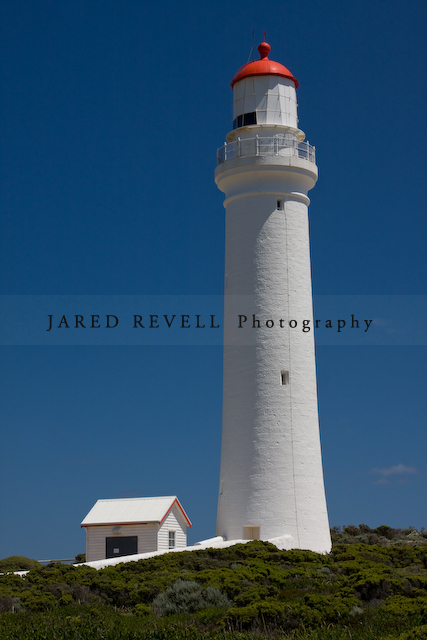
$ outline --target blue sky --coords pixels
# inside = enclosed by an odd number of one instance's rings
[[[149,2],[101,0],[19,0],[2,4],[1,196],[1,271],[2,317],[0,433],[1,514],[0,557],[18,554],[42,559],[72,557],[86,548],[79,524],[98,498],[177,494],[193,522],[190,542],[214,535],[219,469],[222,391],[222,342],[208,333],[169,344],[162,338],[140,344],[74,332],[68,342],[46,331],[48,314],[75,309],[90,313],[157,313],[221,313],[224,267],[224,198],[212,182],[217,152],[232,124],[230,79],[248,59],[254,29],[256,46],[266,30],[272,58],[284,63],[298,79],[299,124],[316,148],[320,179],[310,194],[310,231],[315,309],[337,318],[356,308],[376,319],[375,332],[352,343],[343,334],[316,334],[320,422],[330,523],[427,527],[426,407],[426,211],[424,198],[426,131],[426,10],[423,2],[265,2]]]

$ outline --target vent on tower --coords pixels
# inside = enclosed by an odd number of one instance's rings
[[[281,385],[285,385],[289,384],[289,372],[287,371],[282,370],[280,379],[281,381]]]

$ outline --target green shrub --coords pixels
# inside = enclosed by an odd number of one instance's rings
[[[281,551],[269,544],[257,541],[220,549],[168,554],[135,563],[125,563],[98,571],[89,567],[58,564],[31,569],[24,579],[11,573],[0,576],[0,640],[20,640],[28,637],[27,629],[34,629],[34,638],[45,640],[68,638],[72,640],[91,640],[98,637],[107,640],[180,640],[222,639],[259,637],[277,640],[287,637],[297,640],[368,640],[389,640],[427,623],[423,609],[427,607],[427,546],[416,543],[409,544],[405,537],[390,540],[375,533],[366,526],[359,525],[359,536],[344,534],[352,543],[335,544],[329,556],[301,550]],[[382,543],[372,546],[361,543],[362,535],[380,538]],[[163,601],[164,611],[154,614],[153,600]],[[419,640],[422,636],[418,628],[414,636],[402,636],[402,640]],[[182,597],[176,601],[165,596],[169,589]],[[21,601],[25,611],[21,614],[12,603]],[[167,615],[171,600],[176,615]],[[414,536],[413,529],[401,536]]]
[[[417,626],[413,630],[404,632],[398,636],[394,635],[390,635],[383,638],[383,640],[425,640],[427,637],[427,623],[426,625]]]
[[[143,603],[140,603],[135,605],[135,609],[134,610],[137,615],[141,616],[145,616],[151,614],[152,610],[151,609],[147,604]]]
[[[419,614],[424,615],[427,621],[427,596],[416,598],[410,598],[400,595],[388,597],[383,606],[383,611],[398,616],[410,616]]]
[[[228,616],[233,622],[237,621],[241,627],[242,626],[247,627],[257,619],[259,615],[257,604],[252,604],[242,607],[238,607],[232,606],[228,611]]]
[[[339,543],[348,545],[361,543],[373,545],[378,544],[385,548],[389,548],[391,545],[405,547],[424,547],[427,543],[427,536],[423,527],[419,533],[413,526],[406,529],[394,529],[385,525],[382,525],[375,529],[371,529],[367,524],[360,524],[358,529],[355,525],[350,525],[341,529],[335,526],[331,530],[331,535],[333,544]]]
[[[253,585],[245,589],[238,595],[233,599],[234,605],[242,607],[249,605],[252,603],[264,600],[269,595],[269,591],[266,587],[258,585]]]
[[[323,566],[319,568],[315,571],[319,574],[327,575],[328,577],[331,573],[331,569],[330,568],[326,566]]]
[[[228,608],[231,604],[227,597],[214,587],[207,587],[203,592],[201,587],[197,582],[191,581],[185,581],[179,578],[164,592],[159,594],[153,601],[152,606],[155,613],[160,616],[187,612],[185,613],[193,612],[212,607],[217,608]]]
[[[78,563],[82,563],[86,562],[86,554],[82,553],[75,555],[75,562]]]
[[[24,610],[21,600],[19,597],[4,596],[0,596],[0,613],[9,612],[20,612]]]
[[[22,556],[11,556],[0,560],[0,572],[4,573],[17,571],[30,570],[36,567],[41,567],[40,563],[36,560],[32,559]]]
[[[208,586],[203,592],[203,596],[205,604],[205,608],[228,609],[232,605],[232,601],[224,594],[218,589],[211,586]]]
[[[391,581],[384,579],[384,575],[376,575],[372,573],[367,573],[360,578],[355,585],[355,593],[361,600],[365,602],[373,600],[383,600],[393,594],[395,588]]]
[[[35,612],[37,611],[41,612],[50,610],[57,606],[57,601],[55,597],[51,594],[44,594],[42,595],[31,595],[24,599],[24,604],[25,608]]]
[[[351,536],[356,536],[360,534],[359,528],[354,525],[349,525],[345,527],[344,526],[343,532]]]

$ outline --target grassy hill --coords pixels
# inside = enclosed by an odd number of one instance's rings
[[[373,530],[364,525],[332,531],[334,544],[331,554],[323,556],[307,551],[279,551],[272,544],[256,541],[223,549],[214,549],[168,554],[134,563],[125,563],[98,571],[91,568],[57,564],[33,568],[24,579],[12,574],[0,576],[0,640],[72,639],[137,640],[153,639],[195,640],[201,638],[221,639],[262,637],[276,639],[351,640],[427,640],[427,535],[414,529],[398,530],[383,526]]]

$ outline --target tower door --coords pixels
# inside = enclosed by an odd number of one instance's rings
[[[246,540],[259,540],[260,538],[260,525],[245,525],[243,528],[243,539]]]
[[[130,555],[138,553],[138,536],[122,536],[118,537],[106,537],[106,558],[118,557],[121,556]]]

